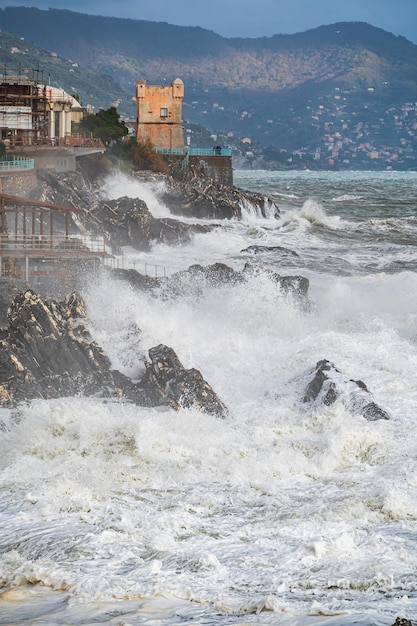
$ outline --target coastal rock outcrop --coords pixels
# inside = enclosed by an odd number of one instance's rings
[[[122,197],[115,200],[100,201],[92,212],[88,212],[86,220],[88,227],[97,233],[103,235],[110,244],[117,247],[130,246],[138,250],[149,250],[153,242],[160,242],[171,245],[184,243],[190,240],[194,233],[204,233],[212,230],[210,226],[194,224],[186,224],[171,218],[154,218],[143,200],[126,197]]]
[[[278,286],[282,295],[291,298],[296,305],[309,310],[310,306],[308,298],[309,280],[302,276],[295,275],[283,276],[267,268],[245,264],[243,271],[238,271],[222,263],[215,263],[208,266],[202,266],[198,264],[192,265],[186,270],[174,273],[168,278],[155,278],[144,276],[135,270],[127,270],[121,269],[109,270],[115,276],[127,281],[132,287],[146,291],[154,291],[157,296],[180,296],[190,294],[198,295],[207,289],[227,287],[244,283],[251,279],[265,277]]]
[[[396,620],[392,626],[413,626],[413,623],[409,620],[405,618],[397,617]]]
[[[139,198],[120,198],[116,200],[106,200],[103,196],[103,188],[106,180],[104,176],[91,180],[83,176],[81,172],[60,173],[43,171],[38,174],[39,183],[38,188],[31,194],[33,198],[64,205],[78,207],[82,212],[78,215],[72,215],[73,225],[82,231],[87,230],[103,235],[114,245],[132,245],[141,250],[147,249],[150,242],[159,240],[171,244],[187,241],[194,232],[208,232],[213,226],[181,223],[178,219],[153,217],[144,201]],[[155,193],[168,208],[173,216],[180,216],[213,220],[234,219],[241,219],[244,208],[264,217],[279,216],[279,209],[273,200],[260,194],[218,183],[193,170],[185,180],[179,181],[168,175],[143,171],[130,173],[132,179],[149,184],[154,184]]]
[[[243,210],[267,217],[274,217],[278,218],[280,214],[278,206],[270,198],[254,192],[245,191],[236,187],[217,183],[196,170],[192,170],[189,176],[181,182],[176,181],[172,178],[167,178],[164,190],[161,197],[163,201],[173,214],[191,217],[210,219],[241,219]]]
[[[152,397],[153,405],[167,404],[178,410],[180,407],[189,408],[193,406],[205,412],[222,417],[226,416],[227,410],[225,406],[220,400],[211,387],[203,378],[200,372],[195,369],[185,369],[172,348],[161,344],[149,350],[150,362],[145,361],[146,372],[140,383],[132,388],[131,396],[134,400],[142,397],[142,391],[145,390],[145,396],[149,397],[149,390],[152,390]],[[141,402],[136,401],[137,404],[142,404],[143,398]]]
[[[322,405],[329,406],[333,404],[340,399],[349,411],[355,414],[359,414],[371,421],[382,419],[388,420],[390,418],[387,412],[376,404],[371,394],[365,384],[360,380],[353,380],[334,366],[334,364],[325,359],[318,362],[309,375],[310,380],[304,390],[302,399],[303,403],[313,403],[318,406]]]
[[[299,254],[292,250],[281,246],[272,246],[254,245],[250,246],[240,251],[243,255],[244,253],[254,255],[262,253],[270,253],[275,256],[283,258],[292,257],[299,258]]]
[[[75,395],[98,395],[103,397],[120,398],[144,406],[170,406],[176,409],[194,406],[205,412],[221,416],[226,415],[226,408],[198,370],[186,370],[172,349],[161,345],[149,350],[150,361],[145,361],[145,374],[139,382],[135,383],[119,371],[111,369],[110,360],[97,343],[93,341],[85,325],[86,311],[82,298],[76,293],[67,296],[63,302],[46,301],[33,291],[29,289],[17,294],[8,310],[8,328],[0,331],[0,404],[11,406],[17,402],[35,398],[45,399]]]

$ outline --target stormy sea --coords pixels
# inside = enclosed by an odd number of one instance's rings
[[[89,331],[110,357],[113,366],[134,379],[139,378],[140,354],[160,343],[173,347],[185,368],[198,368],[230,411],[224,420],[192,409],[144,408],[118,401],[79,397],[27,402],[16,411],[0,410],[0,624],[44,625],[173,626],[182,625],[391,626],[398,617],[417,621],[417,172],[236,172],[234,185],[270,196],[280,208],[280,215],[259,215],[249,203],[243,207],[243,219],[218,221],[214,229],[181,246],[155,245],[146,253],[126,248],[116,261],[121,266],[160,276],[172,274],[197,263],[204,266],[219,262],[240,271],[247,263],[309,280],[309,307],[301,306],[263,273],[243,284],[203,287],[196,293],[157,299],[111,277],[85,285],[83,294],[89,313]],[[353,380],[362,380],[390,419],[368,420],[340,397],[331,405],[301,402],[309,371],[324,358]],[[124,195],[143,198],[156,218],[171,215],[158,199],[158,187],[114,175],[103,190],[109,199]]]

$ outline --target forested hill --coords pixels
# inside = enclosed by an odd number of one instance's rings
[[[417,46],[408,41],[365,23],[338,23],[295,34],[252,39],[240,38],[228,39],[202,28],[173,26],[166,23],[85,15],[65,10],[9,7],[0,11],[0,27],[96,72],[112,77],[125,93],[133,95],[136,79],[145,78],[149,83],[162,84],[178,76],[184,80],[186,89],[184,115],[187,120],[203,125],[213,131],[249,139],[253,150],[255,145],[271,146],[270,159],[280,160],[278,150],[314,154],[316,162],[328,156],[341,162],[357,163],[373,159],[390,166],[402,162],[407,168],[416,156]]]
[[[252,39],[228,39],[200,27],[183,27],[157,22],[86,15],[66,10],[50,9],[46,11],[33,8],[4,8],[0,13],[0,24],[2,28],[96,71],[112,75],[124,87],[130,88],[139,76],[160,83],[169,76],[179,75],[188,84],[194,86],[215,86],[232,89],[264,89],[274,92],[290,89],[309,81],[342,80],[352,86],[380,79],[400,81],[417,80],[417,47],[403,37],[398,37],[364,23],[344,23],[325,26],[302,33]]]
[[[62,57],[27,41],[26,39],[4,31],[0,31],[0,67],[9,74],[18,71],[29,70],[30,75],[38,75],[39,82],[61,89],[77,97],[84,106],[91,105],[97,109],[101,106],[107,108],[115,104],[121,99],[130,99],[132,94],[124,94],[118,84],[109,76],[101,75],[92,70],[88,70],[77,62]]]

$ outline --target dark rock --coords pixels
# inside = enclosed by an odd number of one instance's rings
[[[119,371],[113,370],[106,354],[92,339],[86,327],[81,320],[86,318],[86,308],[79,294],[71,294],[61,303],[54,301],[47,302],[30,289],[15,296],[8,310],[9,327],[0,332],[0,404],[11,406],[17,402],[34,398],[46,399],[74,395],[98,395],[104,397],[121,398],[143,406],[171,406],[176,409],[194,406],[205,412],[221,416],[226,415],[226,408],[197,370],[186,370],[172,349],[165,346],[158,346],[149,350],[150,362],[145,361],[145,374],[140,382],[135,383]],[[136,326],[130,330],[133,342],[140,338],[140,329]]]
[[[192,170],[189,176],[181,182],[176,181],[170,177],[166,177],[165,190],[161,197],[163,201],[173,214],[206,219],[242,219],[242,208],[246,206],[252,207],[254,211],[265,217],[269,216],[272,208],[275,217],[279,218],[279,209],[272,200],[260,194],[245,191],[232,186],[216,183],[212,179],[205,177],[201,171]]]
[[[267,268],[246,264],[242,271],[237,271],[222,263],[216,263],[209,266],[194,265],[183,271],[174,274],[163,283],[164,292],[173,295],[185,295],[191,293],[197,295],[207,288],[219,288],[241,284],[254,277],[265,276],[274,283],[279,285],[283,295],[291,297],[296,305],[309,308],[308,296],[309,282],[307,278],[300,276],[282,276]]]
[[[12,399],[17,401],[29,398],[50,398],[81,393],[90,395],[112,386],[109,360],[99,346],[91,340],[89,334],[79,318],[85,314],[84,302],[74,293],[61,303],[53,301],[47,303],[31,290],[17,294],[8,311],[9,328],[3,333],[0,342],[0,395],[3,400]]]
[[[108,242],[115,246],[129,245],[141,250],[148,250],[152,242],[159,241],[169,244],[185,243],[196,233],[209,232],[214,226],[182,223],[177,219],[153,217],[143,200],[125,197],[114,200],[103,200],[102,187],[99,179],[93,182],[83,177],[81,173],[61,173],[42,171],[38,173],[39,187],[30,195],[35,199],[80,208],[82,212],[71,215],[73,229],[83,232],[87,230],[105,236]],[[131,172],[132,176],[146,182],[155,181],[163,191],[155,191],[174,215],[210,219],[242,219],[242,207],[249,206],[263,216],[270,216],[272,210],[278,218],[280,212],[273,201],[261,195],[217,183],[201,174],[192,173],[186,180],[180,182],[167,175],[149,176],[149,172]]]
[[[410,620],[403,618],[397,617],[396,620],[392,626],[413,626],[413,624]]]
[[[256,254],[261,253],[273,253],[280,256],[288,256],[295,257],[299,258],[299,254],[289,249],[279,246],[268,246],[256,245],[252,245],[240,251],[242,253]]]
[[[293,298],[294,303],[302,306],[307,309],[310,307],[308,300],[309,281],[306,277],[300,276],[282,276],[270,269],[253,265],[247,262],[244,267],[243,276],[258,276],[265,275],[269,277],[271,281],[279,285],[284,296],[289,296]]]
[[[254,277],[265,276],[280,287],[283,296],[291,298],[293,303],[307,311],[312,307],[308,299],[309,282],[307,278],[300,276],[282,276],[267,268],[246,264],[242,271],[237,271],[222,263],[216,263],[209,266],[194,265],[185,270],[173,274],[168,278],[154,278],[140,274],[135,270],[107,270],[114,275],[126,281],[134,288],[150,292],[159,297],[178,297],[191,295],[198,297],[207,289],[227,287],[243,283]]]
[[[365,384],[360,380],[355,380],[351,379],[340,371],[329,360],[320,360],[311,373],[312,378],[305,389],[302,400],[305,403],[310,403],[323,404],[327,406],[334,404],[339,398],[343,403],[347,409],[356,414],[360,414],[368,420],[373,421],[380,419],[390,419],[388,413],[376,404],[373,399],[371,394]]]
[[[207,413],[216,415],[223,418],[227,412],[225,405],[221,402],[211,387],[203,378],[200,372],[195,369],[186,370],[179,360],[175,352],[170,348],[162,344],[149,350],[150,363],[145,361],[146,372],[140,383],[132,390],[134,398],[135,391],[140,394],[144,388],[153,390],[152,400],[154,406],[162,404],[168,404],[177,410],[181,407],[189,408],[194,406]]]
[[[185,224],[177,220],[168,218],[154,218],[143,200],[123,197],[114,200],[100,201],[93,211],[87,212],[85,225],[93,231],[102,235],[115,247],[130,246],[140,250],[149,250],[152,243],[157,241],[172,245],[184,243],[190,240],[194,234],[207,232],[212,227],[201,225]]]
[[[111,268],[105,268],[106,271],[114,277],[127,282],[135,289],[146,292],[158,289],[165,283],[165,279],[161,278],[144,275],[133,269]]]
[[[173,274],[167,282],[167,286],[170,291],[182,294],[189,292],[194,292],[199,289],[218,288],[243,282],[244,279],[243,274],[234,270],[225,264],[221,263],[216,263],[209,266],[202,266],[198,264],[192,265],[186,270]]]

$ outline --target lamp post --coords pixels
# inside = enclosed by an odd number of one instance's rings
[[[52,145],[54,145],[55,141],[55,119],[54,104],[52,101],[49,103],[50,109],[50,131],[49,133]]]

